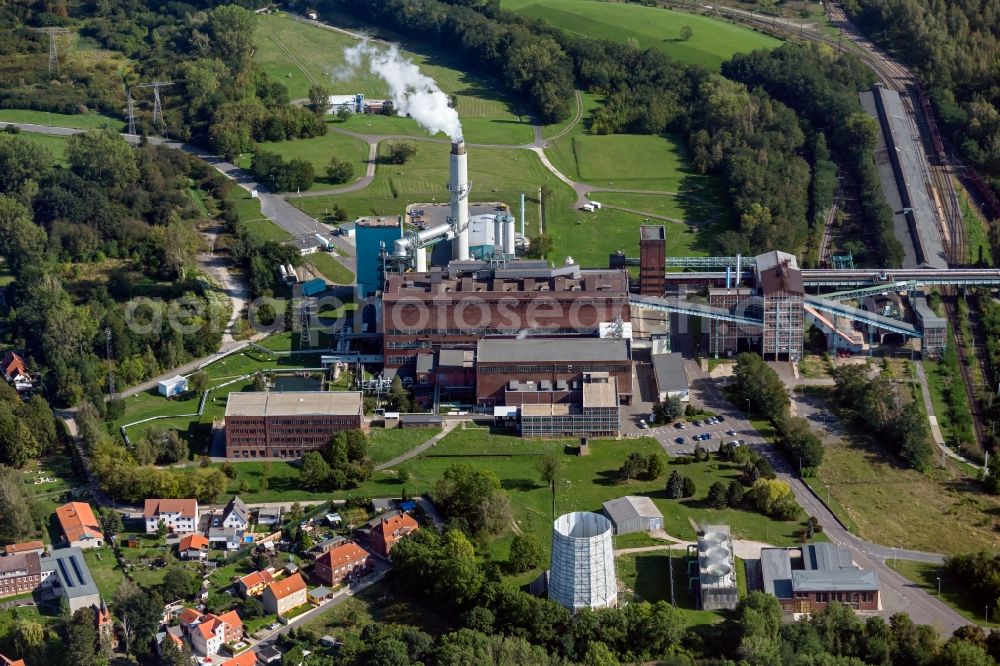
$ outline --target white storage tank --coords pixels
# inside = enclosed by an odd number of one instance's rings
[[[554,522],[552,545],[551,568],[549,582],[549,598],[574,613],[585,608],[597,609],[617,606],[617,584],[614,565],[613,527],[610,521],[602,515],[589,512],[573,512],[561,516]]]

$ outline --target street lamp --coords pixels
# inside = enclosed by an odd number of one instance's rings
[[[940,598],[941,594],[941,576],[937,577],[938,589],[938,595]]]
[[[751,399],[747,397],[746,403],[747,401],[747,418],[749,421],[750,417],[750,407]]]

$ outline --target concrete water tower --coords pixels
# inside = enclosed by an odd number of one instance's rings
[[[613,527],[610,521],[602,515],[589,512],[574,512],[560,516],[554,523],[552,545],[551,568],[549,582],[549,598],[574,613],[585,608],[595,609],[617,606],[617,584],[614,566]]]

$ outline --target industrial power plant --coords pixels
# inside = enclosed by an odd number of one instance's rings
[[[357,297],[371,317],[338,339],[336,352],[322,357],[325,364],[365,364],[378,380],[362,390],[380,390],[398,376],[423,408],[439,414],[444,405],[493,417],[494,425],[526,436],[617,437],[623,430],[622,409],[642,402],[632,377],[643,363],[651,365],[658,395],[687,395],[682,359],[675,349],[693,349],[702,356],[722,358],[753,350],[768,360],[799,361],[805,353],[806,331],[826,340],[827,352],[842,354],[870,354],[882,346],[931,357],[940,356],[946,344],[946,321],[928,305],[927,290],[940,286],[1000,286],[1000,269],[855,268],[849,259],[835,268],[804,269],[792,254],[774,250],[754,256],[710,257],[671,257],[666,254],[668,227],[646,224],[639,229],[637,258],[620,251],[609,256],[607,267],[585,267],[569,258],[559,265],[518,256],[524,242],[508,203],[470,203],[467,144],[458,138],[451,143],[447,205],[411,204],[398,218],[360,219],[354,226],[357,266]],[[691,339],[690,318],[702,319],[699,338]]]
[[[588,512],[574,512],[563,515],[556,519],[553,527],[551,565],[548,584],[549,598],[574,613],[584,609],[610,608],[617,605],[617,582],[614,565],[613,525],[604,515]]]

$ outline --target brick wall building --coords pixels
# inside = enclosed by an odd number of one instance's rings
[[[784,611],[791,613],[809,613],[823,610],[831,601],[836,601],[856,611],[875,611],[880,609],[878,574],[874,569],[862,569],[854,565],[850,550],[828,543],[805,544],[800,548],[765,548],[761,550],[760,571],[764,590],[778,599]]]
[[[362,395],[356,392],[304,391],[300,392],[274,392],[230,393],[225,414],[226,456],[231,458],[300,457],[309,451],[324,448],[333,434],[341,431],[361,428],[363,424]]]
[[[16,553],[0,558],[0,598],[10,596],[33,592],[40,584],[42,575],[39,555],[33,551],[28,553]]]

